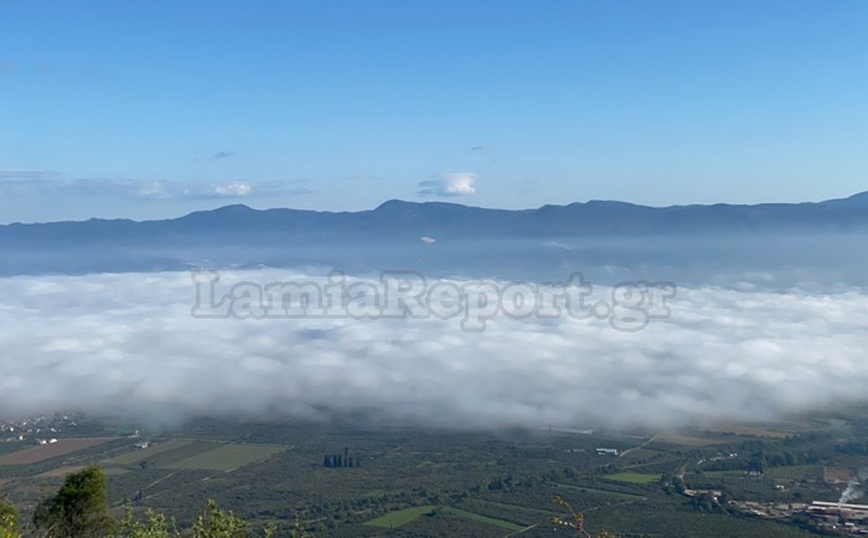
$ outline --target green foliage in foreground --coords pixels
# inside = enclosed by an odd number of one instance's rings
[[[174,524],[170,524],[165,515],[156,513],[152,511],[148,511],[144,522],[135,521],[130,510],[128,508],[125,518],[116,524],[111,536],[113,538],[172,538],[180,535],[174,528]]]
[[[180,533],[173,522],[164,515],[149,510],[144,521],[135,521],[129,508],[122,520],[116,521],[108,515],[108,492],[104,473],[99,466],[91,466],[67,475],[58,492],[39,503],[33,518],[37,536],[42,538],[252,538],[259,535],[251,531],[249,523],[230,511],[223,510],[213,501],[209,501],[189,532]],[[0,499],[0,538],[20,538],[24,536],[19,530],[17,520],[17,509],[4,499]],[[290,538],[310,538],[308,534],[301,529],[290,533]],[[261,536],[265,538],[273,538],[273,529],[266,529]]]
[[[18,516],[16,508],[5,498],[0,498],[0,538],[16,538],[20,536],[18,529]]]
[[[248,529],[248,522],[230,512],[220,509],[215,502],[209,501],[204,511],[197,519],[191,531],[188,535],[194,538],[247,538],[251,536]],[[149,510],[144,522],[135,521],[129,509],[125,518],[117,524],[110,535],[110,538],[178,538],[182,536],[175,528],[174,524],[169,522],[164,515]],[[271,531],[266,531],[266,538],[271,537]]]
[[[39,503],[33,517],[33,523],[44,536],[52,538],[101,538],[108,535],[112,527],[112,520],[108,513],[108,491],[103,470],[97,466],[89,466],[77,472],[69,474],[58,492]]]

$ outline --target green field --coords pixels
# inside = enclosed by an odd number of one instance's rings
[[[771,479],[788,480],[796,480],[800,479],[818,481],[824,481],[824,470],[822,465],[803,465],[801,466],[779,467],[766,470],[766,476]]]
[[[666,451],[671,449],[671,447],[682,447],[687,446],[692,447],[707,446],[726,441],[728,437],[720,435],[704,436],[699,436],[679,434],[659,434],[651,442],[646,445],[647,449],[662,451]]]
[[[742,477],[746,475],[746,471],[742,470],[727,470],[725,471],[703,471],[703,476],[711,478],[734,477]]]
[[[223,445],[223,443],[211,441],[198,441],[189,441],[167,450],[152,455],[143,459],[148,465],[155,466],[173,468],[176,463],[182,461],[193,458],[199,454],[213,450]]]
[[[219,471],[228,471],[261,461],[283,451],[284,447],[280,445],[260,444],[237,444],[231,443],[201,452],[185,459],[175,461],[167,466],[176,469],[199,469]]]
[[[621,461],[627,464],[641,460],[650,460],[653,458],[665,455],[665,453],[660,451],[643,448],[635,448],[622,454]]]
[[[497,508],[506,509],[518,512],[526,512],[530,514],[546,516],[547,517],[559,515],[558,513],[552,510],[546,510],[518,505],[487,500],[471,500],[472,505],[485,507],[486,506],[492,506]]]
[[[744,436],[764,437],[776,439],[784,439],[803,429],[799,424],[779,424],[775,425],[751,424],[722,424],[705,430],[710,433],[715,433],[732,434]]]
[[[648,474],[629,472],[625,472],[623,473],[618,473],[605,476],[603,478],[607,480],[641,484],[645,484],[657,482],[661,479],[661,474]]]
[[[398,527],[413,521],[425,514],[434,511],[436,507],[432,505],[424,505],[391,512],[365,523],[367,525],[384,528],[389,528]]]
[[[449,507],[442,507],[442,511],[470,520],[488,524],[511,531],[520,531],[526,527],[504,520],[490,517],[460,509]]]
[[[583,486],[578,486],[560,483],[556,483],[556,487],[578,492],[610,496],[622,499],[640,500],[644,498],[643,496],[635,494],[618,492],[605,489],[587,487]]]
[[[160,454],[191,444],[194,441],[186,439],[172,439],[167,441],[158,443],[153,443],[147,448],[142,449],[134,448],[130,451],[111,458],[103,463],[107,465],[115,465],[119,466],[136,465],[142,461],[150,459]]]
[[[366,525],[384,528],[390,528],[399,527],[414,521],[420,517],[431,512],[440,511],[472,521],[488,524],[510,531],[519,531],[523,529],[523,526],[501,519],[486,516],[465,510],[456,508],[443,506],[439,507],[432,505],[424,505],[391,512],[380,517],[367,522]]]

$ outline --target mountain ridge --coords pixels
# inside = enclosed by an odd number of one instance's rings
[[[255,242],[283,241],[289,244],[308,242],[327,242],[342,238],[366,241],[387,238],[417,239],[421,236],[454,239],[532,237],[679,235],[695,233],[746,233],[792,231],[843,231],[868,230],[868,191],[848,197],[817,202],[744,204],[682,205],[654,207],[609,200],[593,200],[562,205],[545,205],[535,209],[516,210],[478,207],[449,202],[416,202],[393,199],[367,210],[338,212],[283,208],[255,209],[243,204],[232,204],[214,209],[195,211],[180,217],[160,220],[98,219],[25,224],[15,223],[0,226],[0,246],[37,249],[41,246],[107,243],[126,245],[157,244],[164,239],[216,240],[227,244]]]
[[[372,209],[353,212],[334,212],[281,208],[255,209],[240,203],[163,220],[97,219],[0,226],[0,276],[20,275],[182,271],[192,268],[335,267],[361,272],[393,268],[423,270],[428,274],[492,276],[515,278],[555,278],[577,266],[603,280],[619,273],[614,268],[665,264],[664,274],[680,278],[702,266],[708,275],[716,274],[722,264],[754,266],[758,259],[794,267],[828,264],[868,267],[860,256],[868,247],[868,192],[851,197],[814,203],[737,205],[727,204],[651,207],[622,202],[597,200],[519,210],[480,208],[449,202],[413,202],[391,199]]]
[[[584,207],[628,208],[638,210],[667,211],[704,208],[738,208],[751,209],[775,207],[836,206],[868,206],[868,190],[842,198],[829,199],[816,202],[764,202],[753,204],[716,203],[712,204],[676,204],[665,206],[652,206],[617,200],[590,199],[586,202],[572,202],[568,204],[545,204],[536,208],[516,209],[493,208],[469,205],[452,202],[434,201],[417,202],[398,199],[388,199],[374,208],[356,211],[335,211],[276,207],[257,209],[242,203],[229,204],[212,209],[198,210],[179,216],[162,219],[151,219],[137,220],[123,217],[113,218],[92,217],[85,220],[64,220],[27,223],[17,222],[0,225],[0,229],[12,227],[89,223],[98,222],[129,223],[145,223],[175,221],[194,218],[200,215],[257,214],[287,211],[306,214],[331,215],[356,215],[389,212],[410,208],[430,208],[471,210],[519,214]]]

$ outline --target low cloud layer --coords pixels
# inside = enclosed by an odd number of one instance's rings
[[[301,195],[313,193],[304,180],[266,181],[234,180],[230,181],[191,181],[187,182],[117,178],[93,178],[59,179],[56,173],[33,171],[0,171],[0,195],[8,197],[19,197],[23,200],[28,197],[49,197],[53,196],[80,197],[106,196],[121,201],[148,199],[154,200],[169,199],[201,199],[243,197],[255,194],[266,194]]]
[[[5,180],[18,180],[22,181],[33,180],[41,180],[50,179],[58,176],[59,174],[53,171],[31,170],[0,170],[0,181]]]
[[[710,421],[756,420],[848,402],[868,401],[868,349],[865,345],[868,305],[864,292],[856,290],[828,294],[791,290],[786,294],[705,287],[680,290],[671,303],[671,316],[634,333],[615,331],[606,321],[560,318],[518,320],[502,317],[490,320],[482,333],[463,332],[458,320],[400,319],[359,321],[348,319],[196,319],[191,316],[195,289],[188,273],[160,273],[63,277],[20,277],[0,279],[0,339],[5,343],[0,359],[0,407],[6,415],[74,409],[174,422],[196,414],[258,416],[266,413],[323,418],[337,414],[363,412],[376,421],[405,421],[436,426],[650,425],[663,427]],[[222,274],[221,285],[248,279],[260,283],[309,278],[289,271],[271,270]]]

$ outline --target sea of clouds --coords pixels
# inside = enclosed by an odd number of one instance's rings
[[[764,289],[755,286],[679,286],[668,315],[635,332],[616,330],[607,319],[493,317],[481,332],[462,331],[459,319],[356,319],[344,318],[206,319],[192,316],[197,290],[189,272],[68,275],[0,278],[0,410],[7,416],[72,409],[163,422],[175,422],[199,415],[255,417],[280,415],[322,419],[351,413],[376,422],[445,427],[645,426],[669,427],[718,421],[760,420],[847,403],[868,401],[868,293],[861,287]],[[221,271],[221,287],[242,281],[262,283],[327,278],[288,270]],[[597,285],[595,293],[605,298],[612,289]]]

